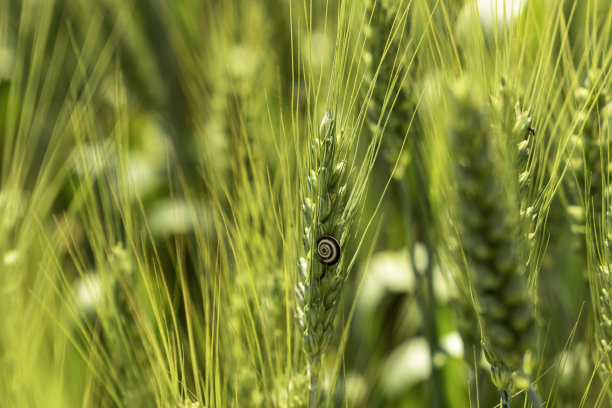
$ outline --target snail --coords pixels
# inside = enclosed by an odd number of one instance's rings
[[[330,266],[336,264],[339,260],[341,256],[341,248],[339,243],[337,239],[332,236],[325,235],[319,238],[317,242],[317,252],[319,259],[322,264]]]

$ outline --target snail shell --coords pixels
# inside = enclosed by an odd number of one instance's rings
[[[339,243],[335,237],[331,236],[323,236],[317,240],[317,251],[319,259],[322,264],[330,266],[336,264],[339,260],[341,256],[341,248]]]

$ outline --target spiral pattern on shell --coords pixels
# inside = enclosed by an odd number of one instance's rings
[[[330,266],[336,264],[339,260],[341,256],[341,248],[339,243],[334,237],[330,236],[323,236],[317,240],[317,251],[320,262],[326,265]]]

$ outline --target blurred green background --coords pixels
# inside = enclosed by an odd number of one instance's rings
[[[330,92],[337,92],[347,130],[368,105],[366,53],[372,3],[358,1],[220,0],[0,0],[0,407],[130,407],[307,407],[307,367],[294,319],[300,180],[299,165],[309,131],[320,123]],[[475,3],[458,0],[384,1],[407,26],[397,53],[405,63],[405,76],[378,77],[372,86],[406,90],[414,117],[397,116],[408,138],[393,140],[384,132],[354,241],[363,240],[344,290],[333,342],[324,361],[322,401],[333,407],[443,407],[494,406],[500,402],[479,347],[480,333],[471,311],[463,309],[461,283],[457,283],[447,255],[453,240],[443,236],[444,201],[435,189],[445,181],[434,155],[445,109],[438,84],[464,72],[495,90],[507,71],[524,80],[523,102],[535,115],[537,137],[541,137],[543,173],[559,184],[547,214],[536,285],[539,334],[533,365],[534,381],[550,407],[611,406],[607,387],[595,372],[594,308],[588,283],[588,265],[566,208],[577,202],[568,140],[577,106],[570,98],[591,64],[610,62],[609,29],[612,13],[606,1],[563,2],[532,0],[520,11],[521,34],[508,42],[524,56],[522,67],[500,62],[504,50],[481,8],[480,23],[473,15]],[[364,125],[355,141],[354,156],[363,158],[366,144],[381,127]],[[333,71],[340,50],[349,50],[341,72]],[[343,90],[327,89],[335,77],[342,76]],[[524,391],[515,397],[515,406],[523,406]],[[487,71],[477,76],[477,59]],[[403,106],[386,107],[392,116]],[[337,33],[346,33],[340,48]]]

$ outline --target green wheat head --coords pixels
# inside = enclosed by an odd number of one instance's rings
[[[598,335],[599,339],[600,355],[601,360],[599,366],[600,372],[604,380],[607,380],[612,373],[612,285],[612,277],[609,267],[601,266],[598,269],[598,274],[600,289],[599,300],[599,311],[598,318],[599,328]]]
[[[522,109],[521,105],[514,94],[512,87],[508,85],[506,80],[502,80],[498,96],[492,100],[492,115],[497,126],[495,130],[504,138],[509,142],[509,151],[516,151],[510,161],[515,163],[517,175],[519,197],[521,206],[521,211],[525,211],[531,203],[529,199],[529,194],[532,178],[530,164],[530,152],[533,147],[535,130],[531,128],[532,122],[532,118],[527,110]]]
[[[610,273],[610,261],[612,257],[612,224],[610,172],[612,168],[610,155],[612,108],[612,98],[603,85],[603,71],[591,69],[582,85],[576,89],[575,96],[580,110],[576,113],[578,133],[573,138],[579,148],[573,163],[578,186],[584,193],[584,207],[574,207],[574,211],[580,216],[575,218],[583,223],[574,230],[588,234],[581,240],[586,244],[585,255],[594,260],[594,273],[589,274],[596,312],[596,322],[599,327],[598,338],[601,354],[599,368],[604,379],[610,375],[611,370],[610,345],[612,341],[612,299],[611,295],[612,281]],[[578,213],[577,208],[583,209]]]
[[[537,213],[536,209],[537,194],[533,180],[534,176],[534,161],[529,159],[534,145],[535,130],[531,127],[532,119],[529,111],[522,109],[521,105],[513,91],[513,87],[509,86],[504,78],[501,85],[497,96],[491,99],[491,117],[493,130],[501,140],[506,140],[508,144],[507,151],[511,154],[507,158],[515,174],[517,197],[519,205],[522,233],[529,245],[521,249],[529,252],[533,248],[537,225]]]
[[[368,102],[366,120],[367,125],[371,133],[375,134],[380,128],[384,129],[385,136],[383,140],[383,157],[393,165],[400,154],[405,136],[415,110],[407,85],[404,81],[407,67],[406,55],[401,52],[408,46],[409,24],[403,16],[397,2],[368,0],[366,4],[366,15],[370,20],[366,28],[366,33],[363,57],[365,68],[364,82],[367,93],[366,98]],[[400,160],[394,173],[395,177],[401,178],[405,170],[406,160]]]
[[[347,224],[343,214],[347,199],[345,173],[345,161],[346,153],[336,132],[335,120],[328,111],[322,122],[317,137],[312,141],[309,174],[307,178],[302,209],[304,228],[302,237],[303,251],[298,263],[299,281],[296,291],[298,298],[298,325],[304,336],[304,350],[311,363],[311,374],[316,375],[321,354],[325,352],[332,335],[332,327],[345,277],[341,267],[342,263],[328,266],[318,261],[317,242],[322,236],[331,236],[336,238],[342,247],[345,240]]]
[[[492,366],[492,377],[495,384],[500,390],[509,390],[511,386],[511,373],[521,367],[521,361],[535,339],[536,329],[533,304],[524,278],[525,262],[521,255],[521,231],[518,227],[520,218],[517,183],[504,182],[517,176],[504,158],[503,152],[507,150],[507,144],[502,140],[495,140],[496,133],[492,131],[490,114],[484,99],[480,98],[468,82],[460,81],[451,88],[451,117],[450,132],[455,166],[459,232],[462,246],[469,270],[468,275],[475,295],[482,334],[482,341],[486,358]]]
[[[579,108],[576,114],[577,132],[572,139],[576,146],[572,164],[580,193],[585,203],[585,207],[572,207],[568,210],[573,217],[575,224],[573,230],[582,234],[584,243],[586,238],[583,234],[587,232],[587,224],[591,225],[589,239],[595,242],[601,241],[599,237],[603,232],[602,227],[605,216],[604,206],[609,196],[609,187],[607,183],[610,169],[609,164],[610,143],[609,136],[609,124],[610,108],[606,106],[609,101],[604,89],[601,89],[601,71],[593,70],[588,75],[583,84],[576,89],[575,94],[576,102]]]

